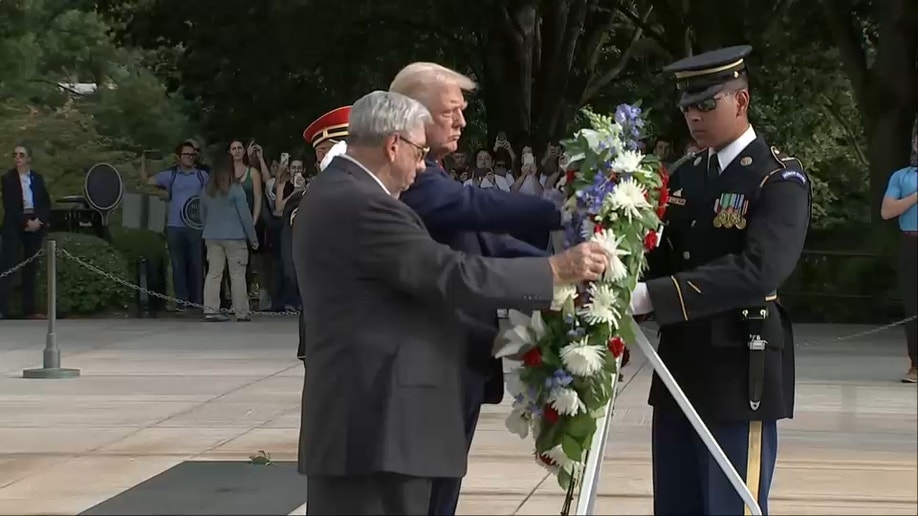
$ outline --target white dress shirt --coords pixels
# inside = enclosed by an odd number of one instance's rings
[[[31,171],[19,174],[23,201],[23,210],[34,210],[34,196],[31,188],[32,182]]]
[[[751,125],[735,140],[720,150],[716,152],[709,148],[709,154],[716,154],[717,156],[721,171],[725,171],[732,162],[750,143],[756,139],[756,133]]]

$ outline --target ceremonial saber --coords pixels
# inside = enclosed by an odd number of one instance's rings
[[[730,482],[737,493],[741,497],[753,516],[762,516],[761,508],[747,486],[725,454],[684,393],[638,324],[631,317],[631,322],[637,345],[642,351],[655,371],[663,382],[715,460]],[[599,445],[597,449],[604,452],[605,440],[598,444],[594,436],[593,446]],[[599,479],[590,479],[589,485],[594,486]],[[588,496],[595,497],[595,490],[588,490]],[[578,514],[593,514],[590,512],[579,512],[581,504],[578,504]],[[592,508],[592,501],[588,501],[584,506]],[[612,399],[606,414],[611,412]],[[591,452],[588,461],[595,459]],[[598,476],[599,468],[597,467],[594,472]]]

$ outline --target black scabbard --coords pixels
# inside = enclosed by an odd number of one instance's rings
[[[766,306],[741,310],[742,316],[747,326],[748,336],[749,362],[748,392],[749,404],[752,411],[756,411],[759,407],[762,399],[765,375],[765,352],[767,343],[761,336],[765,321],[768,315],[768,311]]]

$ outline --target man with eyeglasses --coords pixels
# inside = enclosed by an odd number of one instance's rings
[[[31,257],[40,250],[49,225],[51,210],[51,200],[43,177],[31,168],[31,152],[25,145],[19,145],[14,148],[12,154],[14,167],[0,177],[0,190],[2,194],[3,221],[0,227],[0,273],[5,273],[24,260]],[[22,267],[22,305],[24,318],[45,318],[36,312],[35,299],[35,281],[37,261],[33,261]],[[0,321],[8,315],[11,285],[14,274],[9,274],[0,279]]]
[[[172,269],[174,291],[177,298],[188,303],[201,304],[203,284],[203,247],[201,227],[195,216],[193,207],[208,179],[208,173],[196,168],[196,161],[199,155],[192,143],[186,141],[179,144],[175,150],[177,164],[146,178],[146,167],[141,167],[140,172],[142,179],[152,186],[165,190],[168,205],[167,212],[166,235]],[[179,312],[184,311],[185,306],[176,306]]]
[[[796,267],[804,244],[811,212],[811,184],[799,161],[768,145],[749,123],[750,92],[745,59],[752,47],[743,46],[720,49],[681,60],[664,69],[674,75],[680,98],[678,103],[693,138],[702,149],[672,171],[662,244],[648,256],[649,270],[632,295],[632,314],[652,314],[661,328],[659,354],[765,512],[776,460],[777,420],[793,417],[795,377],[793,332],[786,311],[778,302],[776,292]],[[743,514],[744,504],[656,374],[651,384],[654,514]]]

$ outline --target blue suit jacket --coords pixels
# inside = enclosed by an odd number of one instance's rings
[[[483,256],[508,258],[530,256],[545,256],[548,252],[511,237],[508,233],[550,232],[561,228],[561,215],[554,203],[532,195],[504,192],[497,189],[485,189],[464,186],[453,179],[433,160],[426,160],[427,169],[418,175],[410,188],[399,197],[420,216],[432,237],[437,241],[459,251]],[[493,342],[498,332],[498,322],[494,311],[466,312],[458,314],[468,328],[469,367],[491,375],[486,392],[486,402],[499,403],[503,393],[503,376],[500,361],[495,361],[491,355]]]

